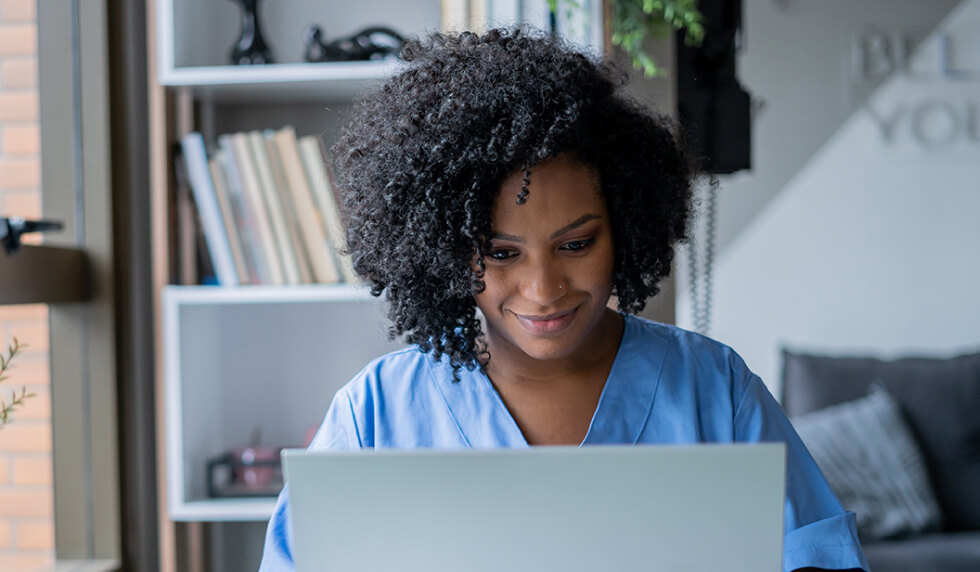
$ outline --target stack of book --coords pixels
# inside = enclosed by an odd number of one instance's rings
[[[190,133],[181,140],[182,170],[191,189],[214,278],[221,285],[259,284],[278,285],[348,282],[357,282],[349,258],[339,253],[345,243],[343,222],[320,140],[313,136],[298,138],[293,127],[288,126],[281,129],[229,134],[219,136],[216,148],[209,156],[201,133]]]

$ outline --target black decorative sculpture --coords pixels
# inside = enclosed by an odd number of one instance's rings
[[[259,25],[257,8],[258,0],[232,0],[242,5],[242,29],[240,37],[232,49],[230,56],[231,64],[238,65],[266,64],[274,62],[271,52],[262,35]]]
[[[342,38],[326,43],[320,26],[310,25],[304,31],[304,61],[311,62],[346,61],[379,60],[399,53],[405,42],[404,38],[394,30],[384,27],[372,27],[364,29],[347,38]]]

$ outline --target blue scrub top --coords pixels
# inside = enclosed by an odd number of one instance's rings
[[[731,348],[696,333],[626,315],[622,340],[583,444],[689,444],[707,442],[784,442],[787,446],[787,470],[783,569],[787,572],[808,566],[829,569],[869,568],[856,535],[854,513],[845,512],[774,398]],[[478,371],[459,370],[460,382],[455,384],[448,360],[437,361],[412,346],[376,359],[338,391],[310,448],[344,450],[363,448],[459,448],[528,447],[528,443],[488,378]],[[288,495],[284,489],[269,522],[260,572],[293,571],[292,542]]]

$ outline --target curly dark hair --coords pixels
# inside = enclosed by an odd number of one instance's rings
[[[627,76],[610,63],[596,62],[557,39],[519,28],[484,33],[434,34],[425,40],[408,42],[403,52],[406,69],[354,104],[350,120],[331,152],[347,221],[347,248],[357,273],[369,282],[376,297],[386,292],[392,337],[402,336],[439,360],[446,353],[454,369],[485,367],[489,357],[473,294],[483,291],[483,257],[489,250],[491,208],[505,177],[521,168],[525,183],[516,201],[526,199],[532,166],[564,152],[596,170],[611,219],[615,252],[614,290],[621,312],[636,313],[659,291],[658,282],[670,273],[675,243],[687,237],[695,172],[670,120],[651,111],[618,92]]]

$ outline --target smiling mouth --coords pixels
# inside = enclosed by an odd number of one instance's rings
[[[577,307],[566,311],[547,315],[537,316],[514,314],[521,325],[529,332],[536,335],[546,335],[559,333],[567,328],[573,320],[577,311]]]

